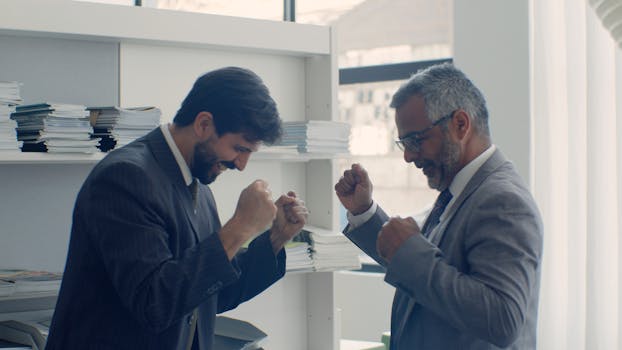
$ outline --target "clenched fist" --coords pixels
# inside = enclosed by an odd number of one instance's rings
[[[219,233],[219,237],[229,258],[232,259],[242,245],[253,237],[267,228],[275,218],[277,210],[276,206],[272,200],[272,195],[267,183],[262,180],[256,180],[243,190],[240,195],[235,212],[232,218],[224,225]]]
[[[243,190],[240,195],[234,215],[234,219],[248,226],[248,230],[252,231],[252,235],[256,234],[266,229],[275,218],[277,210],[276,205],[273,203],[271,191],[269,190],[267,182],[260,180],[256,180]]]
[[[334,187],[337,195],[343,206],[351,213],[355,215],[361,214],[370,208],[372,204],[372,191],[373,187],[366,170],[360,164],[353,164],[349,170],[344,171],[343,175]]]
[[[276,253],[292,238],[302,229],[306,222],[308,215],[308,211],[303,201],[299,199],[292,190],[285,195],[280,196],[276,202],[277,210],[277,214],[272,226],[270,237],[274,252]]]
[[[377,250],[379,255],[388,262],[390,262],[394,255],[402,244],[412,236],[421,232],[415,220],[411,217],[404,218],[398,217],[393,217],[386,222],[381,229],[376,242]]]

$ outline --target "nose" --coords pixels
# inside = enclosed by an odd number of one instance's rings
[[[413,162],[417,159],[419,158],[420,153],[419,151],[415,151],[408,148],[406,148],[403,152],[403,157],[405,161],[405,162],[409,163]]]
[[[235,158],[234,163],[236,167],[237,170],[242,171],[244,170],[247,164],[250,157],[251,152],[241,152],[243,153],[239,153],[237,157]]]

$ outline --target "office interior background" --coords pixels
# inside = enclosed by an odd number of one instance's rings
[[[334,83],[336,119],[351,124],[350,155],[329,160],[330,166],[320,162],[282,166],[278,181],[310,188],[311,166],[328,167],[330,175],[313,189],[332,197],[331,181],[354,161],[364,164],[374,182],[374,197],[390,215],[413,216],[429,207],[436,196],[418,170],[404,162],[393,141],[396,137],[392,110],[388,106],[393,92],[416,70],[433,63],[451,61],[466,72],[487,97],[493,141],[514,162],[522,176],[527,180],[542,212],[545,226],[545,249],[541,282],[538,339],[538,349],[622,349],[622,238],[622,142],[618,136],[622,134],[622,50],[597,12],[600,1],[572,0],[339,0],[81,0],[74,3],[132,7],[135,11],[188,12],[237,17],[314,26],[330,26],[336,76],[324,82],[328,91]],[[322,273],[312,276],[288,276],[257,299],[226,314],[253,322],[270,335],[265,349],[292,349],[291,344],[300,344],[299,349],[337,349],[339,339],[380,342],[381,333],[388,330],[393,288],[383,282],[383,272],[365,257],[363,270]],[[58,234],[28,223],[31,215],[66,216],[57,227],[67,227],[75,192],[59,195],[59,188],[76,188],[93,164],[22,164],[12,161],[0,161],[1,222],[13,222],[0,235],[0,264],[17,264],[22,268],[63,267],[68,231]],[[127,64],[139,72],[126,78],[147,79],[147,74],[156,70],[148,49]],[[224,194],[230,186],[252,178],[252,171],[269,173],[274,166],[269,162],[251,167],[243,174],[215,186],[214,192]],[[9,29],[0,28],[0,42],[15,47],[27,47],[32,39],[13,36]],[[286,98],[282,84],[296,84],[298,76],[270,80],[267,85]],[[11,188],[18,180],[36,182],[54,180],[26,193]],[[338,214],[331,218],[336,230],[345,226],[345,212],[335,205]],[[0,49],[0,65],[15,66],[16,57]],[[20,80],[9,72],[0,67],[0,80]],[[235,57],[239,65],[255,63],[243,59],[265,59],[259,54],[245,58]],[[165,77],[175,76],[176,62],[168,62]],[[285,59],[285,68],[297,72],[298,63]],[[52,242],[48,253],[31,247]],[[313,317],[330,318],[327,326],[318,325]],[[308,179],[306,185],[289,178],[299,175]],[[107,50],[105,42],[95,43],[93,50]],[[16,236],[25,226],[29,231],[26,238]],[[136,92],[132,101],[143,102],[145,97]],[[15,203],[29,205],[15,213]],[[103,74],[120,75],[113,67]],[[26,0],[27,6],[38,6],[35,0]],[[49,196],[60,197],[57,201],[41,200]],[[175,91],[175,101],[186,91]],[[129,50],[144,50],[140,43]],[[101,27],[115,24],[91,22]],[[284,112],[300,112],[297,106]],[[68,1],[45,1],[67,5]],[[224,212],[234,204],[225,203]]]

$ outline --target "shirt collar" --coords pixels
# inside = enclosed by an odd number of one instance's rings
[[[449,187],[450,192],[453,196],[451,201],[448,204],[444,213],[444,214],[448,212],[448,208],[452,206],[455,201],[459,196],[473,176],[479,169],[492,155],[496,149],[496,145],[491,145],[491,146],[470,162],[457,173]]]
[[[176,144],[169,129],[170,124],[162,124],[160,127],[166,141],[173,154],[176,161],[178,165],[184,179],[185,184],[188,186],[192,183],[193,179],[190,168],[189,167]]]

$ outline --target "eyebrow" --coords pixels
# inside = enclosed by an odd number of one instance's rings
[[[256,151],[248,147],[237,144],[235,146],[236,150],[241,151],[239,152],[251,153]]]
[[[428,131],[432,127],[427,127],[423,129],[418,131],[414,131],[407,134],[401,137],[399,137],[399,140],[403,140],[415,137],[418,138],[419,138]]]

